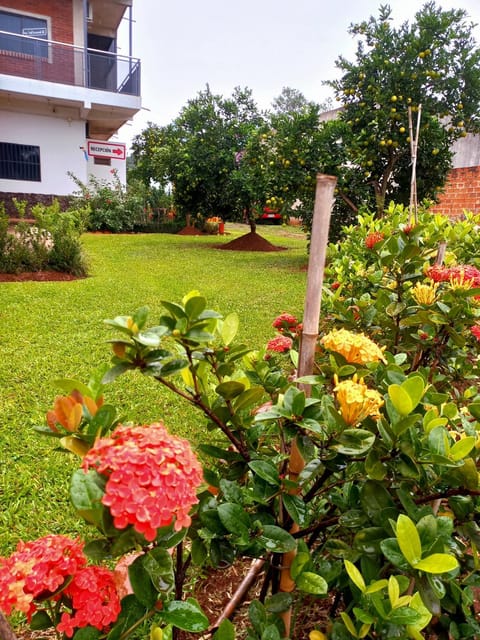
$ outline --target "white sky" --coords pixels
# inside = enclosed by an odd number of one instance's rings
[[[357,43],[347,32],[349,25],[377,15],[381,4],[390,4],[395,24],[413,20],[415,12],[425,4],[417,0],[322,0],[177,0],[167,2],[157,0],[135,0],[133,4],[133,56],[142,59],[142,111],[118,132],[118,139],[128,143],[151,122],[162,126],[172,121],[184,105],[209,83],[211,91],[228,97],[236,86],[249,87],[260,109],[269,108],[284,86],[300,90],[310,100],[321,102],[332,95],[330,88],[322,85],[322,81],[333,79],[338,75],[334,63],[340,54],[353,62]],[[438,0],[436,4],[444,9],[464,8],[474,23],[480,23],[480,0]],[[476,27],[475,37],[480,47],[480,27]]]

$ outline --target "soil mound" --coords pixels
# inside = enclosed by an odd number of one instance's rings
[[[286,248],[273,245],[268,241],[256,233],[252,232],[249,232],[225,244],[217,246],[220,249],[226,250],[247,251],[261,251],[265,252],[282,251],[286,250]]]

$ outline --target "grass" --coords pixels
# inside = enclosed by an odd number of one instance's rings
[[[48,533],[86,533],[69,503],[68,484],[72,470],[78,466],[78,461],[54,449],[54,441],[36,434],[31,427],[45,423],[45,415],[59,391],[54,382],[56,378],[75,377],[86,382],[94,368],[111,360],[107,341],[115,336],[102,320],[119,315],[126,315],[143,305],[150,306],[152,322],[161,314],[161,299],[177,301],[190,290],[197,289],[207,298],[208,306],[224,313],[237,312],[240,318],[240,340],[252,347],[262,346],[273,334],[271,320],[284,310],[302,316],[306,282],[306,241],[304,235],[294,228],[260,227],[259,233],[274,244],[286,247],[287,251],[269,253],[221,251],[216,246],[248,231],[244,225],[228,225],[228,236],[114,235],[85,235],[83,241],[90,267],[90,277],[72,282],[28,282],[0,284],[0,321],[2,329],[0,340],[0,475],[0,556],[11,552],[19,539],[29,540]],[[116,405],[126,419],[142,424],[162,419],[171,431],[197,442],[203,433],[202,418],[150,379],[134,374],[123,376],[107,389],[106,400]]]

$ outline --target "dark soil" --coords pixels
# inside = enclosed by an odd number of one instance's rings
[[[18,274],[0,273],[0,283],[5,282],[41,281],[70,281],[79,279],[78,277],[71,274],[55,271],[37,271],[33,272],[23,272]]]
[[[224,250],[247,251],[270,252],[277,251],[282,251],[287,250],[283,247],[275,246],[265,239],[256,233],[249,232],[225,244],[219,245],[216,247]]]

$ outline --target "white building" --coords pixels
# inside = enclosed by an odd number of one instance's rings
[[[123,183],[126,177],[126,146],[112,136],[141,109],[140,86],[140,61],[132,57],[132,0],[4,0],[0,0],[0,199],[6,202],[16,195],[27,196],[46,201],[53,196],[67,196],[78,189],[69,173],[86,183],[90,175],[109,181],[115,173]],[[117,44],[119,29],[127,34],[128,55],[118,55]]]

